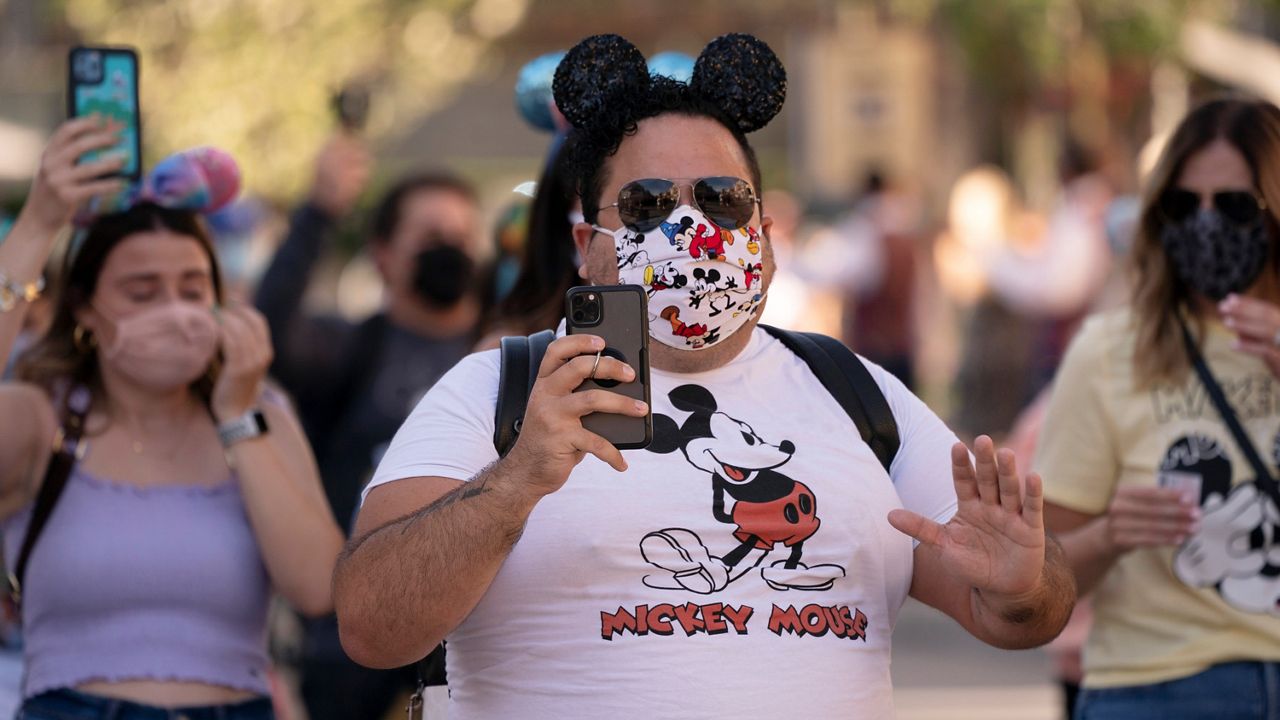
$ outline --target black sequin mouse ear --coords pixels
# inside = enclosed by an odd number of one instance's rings
[[[552,86],[555,103],[566,119],[576,128],[609,122],[610,117],[618,115],[618,107],[627,105],[627,99],[645,97],[649,86],[649,72],[644,57],[637,48],[621,36],[609,34],[588,37],[569,50],[556,69]]]
[[[715,103],[743,132],[752,132],[764,127],[781,111],[786,95],[786,72],[781,62],[768,45],[753,36],[745,34],[729,34],[717,38],[707,45],[697,59],[690,84],[691,91]]]

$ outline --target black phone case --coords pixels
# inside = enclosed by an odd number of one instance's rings
[[[131,57],[134,71],[133,86],[134,91],[132,100],[137,121],[133,151],[136,159],[135,172],[128,174],[116,172],[113,176],[127,178],[134,181],[140,180],[142,176],[142,155],[141,148],[142,126],[139,91],[140,65],[136,51],[128,47],[98,46],[73,46],[68,53],[66,94],[67,114],[68,119],[79,117],[76,100],[74,64],[77,53],[88,50],[100,52],[104,54],[123,54]]]
[[[613,286],[588,286],[571,288],[565,295],[566,334],[594,334],[606,339],[604,354],[624,361],[636,371],[636,380],[618,385],[609,380],[602,384],[588,379],[574,391],[601,389],[650,403],[649,346],[647,294],[640,285],[617,285]],[[593,413],[582,418],[583,427],[609,440],[618,449],[644,449],[652,440],[652,411],[642,418],[606,413]],[[580,325],[573,322],[570,306],[574,294],[593,292],[600,296],[602,308],[600,322],[590,325]]]

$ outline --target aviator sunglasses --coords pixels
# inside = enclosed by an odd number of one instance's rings
[[[621,223],[630,230],[641,233],[651,231],[668,218],[679,204],[681,187],[691,187],[694,203],[710,220],[723,229],[735,230],[744,227],[750,220],[756,207],[760,201],[751,185],[743,179],[729,176],[717,176],[696,179],[691,182],[678,183],[668,179],[654,178],[637,179],[626,184],[619,191],[617,202],[607,206],[617,208]]]
[[[1243,190],[1226,190],[1212,193],[1212,205],[1221,215],[1238,224],[1251,224],[1259,218],[1266,207],[1264,199],[1249,191]],[[1158,205],[1161,215],[1168,221],[1179,222],[1189,217],[1199,210],[1201,203],[1201,196],[1194,192],[1179,188],[1173,188],[1166,191],[1161,195]]]

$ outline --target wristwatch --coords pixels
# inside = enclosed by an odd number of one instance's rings
[[[253,409],[239,417],[223,423],[218,426],[218,434],[225,449],[241,441],[258,437],[268,433],[268,426],[264,414],[259,409]]]

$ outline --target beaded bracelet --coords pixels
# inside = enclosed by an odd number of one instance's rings
[[[25,283],[16,283],[0,272],[0,312],[7,312],[13,310],[21,300],[29,303],[39,298],[45,288],[45,280],[42,276],[33,281]]]

